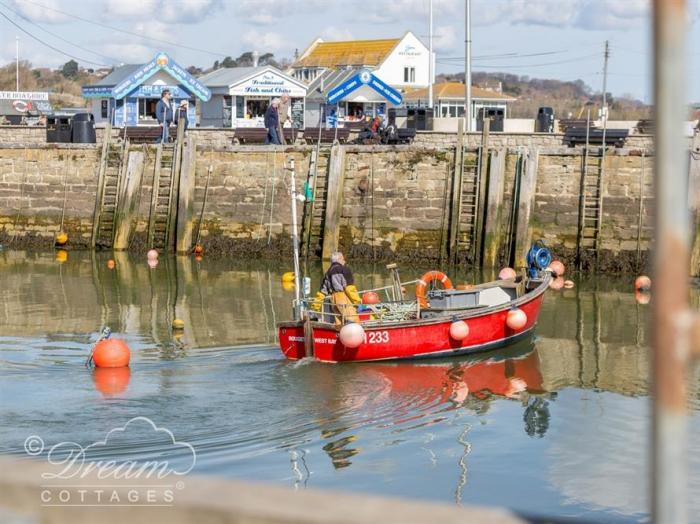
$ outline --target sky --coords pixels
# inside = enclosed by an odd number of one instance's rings
[[[412,31],[427,44],[429,32],[428,0],[0,0],[0,64],[14,61],[16,39],[19,35],[20,57],[36,66],[57,67],[74,57],[83,67],[146,62],[158,51],[167,51],[179,64],[210,67],[215,60],[253,50],[273,53],[280,58],[293,58],[295,50],[302,51],[318,36],[328,40],[391,38]],[[533,77],[566,80],[582,79],[597,92],[602,90],[603,51],[605,39],[610,41],[608,91],[616,95],[628,94],[650,103],[651,97],[651,37],[650,0],[472,0],[473,71],[505,72]],[[464,70],[465,0],[433,0],[436,72],[455,73]],[[700,102],[700,0],[688,0],[688,101]],[[33,39],[11,22],[44,41],[53,49]]]

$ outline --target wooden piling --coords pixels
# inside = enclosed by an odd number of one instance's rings
[[[327,187],[327,196],[323,236],[322,260],[325,262],[329,261],[332,253],[338,250],[339,240],[339,227],[343,201],[345,152],[344,147],[338,144],[334,144],[331,149],[328,174]]]
[[[451,191],[452,197],[450,205],[449,233],[447,236],[449,259],[450,265],[456,264],[459,227],[459,222],[461,210],[461,197],[464,157],[464,144],[463,119],[458,120],[458,138],[457,145],[455,150],[454,165],[452,176]]]
[[[177,223],[177,212],[179,204],[180,178],[184,138],[184,120],[181,119],[178,125],[176,139],[173,146],[173,161],[171,171],[171,183],[170,196],[167,231],[165,246],[165,251],[170,251],[175,244]]]
[[[534,205],[537,178],[538,164],[538,149],[530,147],[525,158],[526,164],[521,177],[519,192],[519,201],[517,211],[517,222],[514,259],[516,268],[527,267],[526,255],[532,241],[532,233],[530,225],[531,217]]]
[[[700,135],[697,131],[693,138],[690,153],[688,191],[689,206],[691,213],[691,221],[692,242],[690,262],[690,272],[691,276],[696,277],[700,276]]]
[[[126,162],[125,178],[120,185],[120,194],[118,198],[118,206],[115,215],[114,230],[113,250],[124,250],[128,249],[133,224],[138,212],[136,195],[141,185],[144,167],[145,156],[143,151],[131,151]]]
[[[502,244],[503,228],[502,222],[503,218],[503,199],[505,176],[505,163],[507,150],[492,150],[488,173],[487,204],[485,210],[484,241],[483,248],[483,268],[495,268],[498,263],[498,256],[499,248]]]
[[[185,140],[183,147],[181,165],[179,176],[179,185],[176,230],[176,252],[179,254],[188,254],[193,247],[192,242],[194,225],[193,220],[194,213],[193,206],[195,186],[196,156],[196,145],[194,137],[190,137]]]
[[[478,184],[478,198],[476,210],[474,234],[474,241],[472,242],[473,254],[473,258],[476,267],[481,267],[483,251],[483,238],[486,209],[486,180],[489,161],[489,148],[490,118],[483,118],[481,146],[480,154]]]

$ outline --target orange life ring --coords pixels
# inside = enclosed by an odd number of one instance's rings
[[[428,307],[428,302],[426,296],[426,291],[429,283],[435,280],[439,280],[445,289],[453,289],[453,286],[446,274],[440,271],[433,270],[425,273],[418,281],[416,285],[416,297],[422,309]]]

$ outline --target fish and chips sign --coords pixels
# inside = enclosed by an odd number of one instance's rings
[[[246,96],[280,96],[286,94],[292,97],[302,97],[306,96],[306,89],[301,85],[299,85],[271,71],[265,71],[263,73],[248,79],[232,87],[231,92],[232,95]]]

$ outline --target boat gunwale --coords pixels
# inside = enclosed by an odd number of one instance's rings
[[[431,318],[405,320],[396,322],[372,324],[370,323],[360,323],[365,330],[381,330],[438,324],[451,321],[455,318],[461,320],[485,316],[515,307],[532,301],[544,293],[547,289],[552,277],[551,273],[545,272],[542,282],[535,288],[514,300],[501,304],[482,309],[476,309],[459,314],[457,313]],[[342,325],[333,324],[315,321],[311,321],[312,328],[317,328],[336,331],[340,331]],[[303,319],[298,321],[281,321],[277,323],[277,328],[295,328],[302,327],[304,323]],[[479,284],[485,285],[490,283]]]

